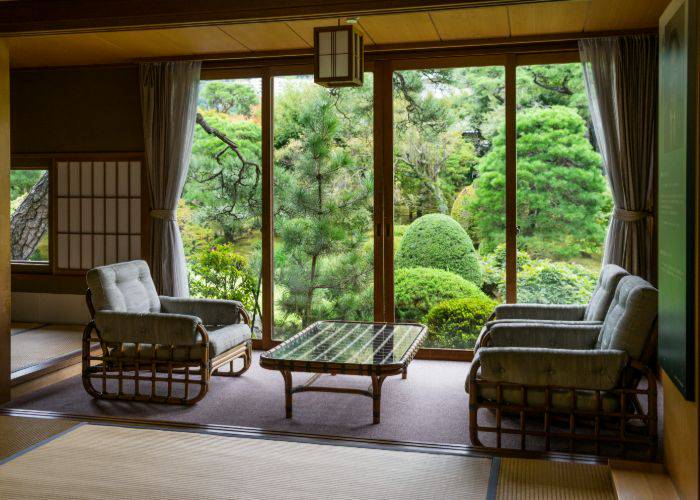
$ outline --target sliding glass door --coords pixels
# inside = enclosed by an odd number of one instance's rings
[[[261,151],[261,78],[239,78],[238,79],[204,80],[200,83],[196,126],[191,159],[187,178],[179,205],[178,218],[182,236],[189,275],[190,293],[196,297],[240,300],[255,319],[254,338],[262,338],[262,326],[260,300],[262,290],[261,275],[262,158]]]
[[[517,181],[516,206],[518,231],[517,238],[517,297],[519,302],[581,304],[589,300],[600,270],[604,240],[612,206],[611,196],[594,136],[583,79],[582,68],[579,63],[562,64],[531,64],[517,66]]]
[[[373,278],[374,274],[373,205],[374,174],[373,159],[373,79],[371,73],[366,73],[364,86],[355,88],[328,89],[316,85],[311,74],[274,77],[274,323],[273,340],[285,340],[316,320],[322,319],[373,320]]]
[[[425,68],[394,71],[392,77],[393,103],[393,254],[395,320],[428,323],[429,335],[424,347],[444,349],[471,349],[481,328],[496,304],[505,298],[504,244],[505,238],[505,161],[504,132],[505,72],[503,66],[483,66],[443,68]]]

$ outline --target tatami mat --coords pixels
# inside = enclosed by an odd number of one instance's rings
[[[0,460],[5,459],[50,437],[66,430],[78,424],[78,422],[60,419],[44,419],[0,416]]]
[[[40,325],[36,328],[28,329],[22,329],[18,327],[16,332],[14,332],[16,325],[13,323],[13,334],[11,338],[11,368],[12,372],[18,371],[31,366],[81,350],[83,326],[75,325]]]
[[[496,499],[502,500],[615,500],[616,496],[609,467],[601,465],[509,458],[501,459]]]
[[[366,448],[220,436],[207,434],[87,424],[76,428],[3,464],[0,468],[0,498],[106,499],[121,498],[191,498],[300,499],[304,498],[363,499],[483,499],[487,496],[491,459]]]

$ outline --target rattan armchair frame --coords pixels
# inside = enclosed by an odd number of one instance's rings
[[[495,434],[496,449],[503,449],[503,435],[515,435],[519,437],[519,450],[527,450],[527,436],[543,439],[546,451],[550,451],[552,439],[568,442],[568,451],[576,453],[578,443],[593,443],[595,455],[629,456],[632,447],[646,452],[646,457],[650,460],[655,459],[658,449],[658,414],[657,379],[651,366],[656,356],[658,331],[656,322],[639,361],[631,360],[623,370],[617,387],[611,390],[590,390],[557,385],[540,386],[484,380],[480,375],[480,362],[478,357],[473,363],[467,383],[469,388],[469,431],[472,445],[486,447],[481,441],[480,433]],[[578,409],[577,396],[582,390],[593,394],[596,402],[595,409]],[[478,416],[481,409],[493,412],[495,416],[495,425],[489,426],[479,425]],[[552,398],[555,393],[564,394],[569,392],[571,404],[568,408],[553,405]],[[520,404],[504,402],[503,394],[506,389],[520,391]],[[533,405],[528,402],[528,393],[534,389],[544,394],[544,405]],[[617,398],[618,404],[616,411],[603,410],[603,396]],[[480,396],[484,389],[494,389],[496,396],[495,401]],[[517,428],[504,426],[504,416],[516,417]],[[542,420],[542,427],[527,426],[534,417]],[[484,346],[488,347],[490,340],[489,332],[484,337]],[[640,399],[646,400],[645,406]],[[640,385],[643,378],[646,383]]]
[[[83,386],[90,395],[97,399],[136,401],[171,404],[192,405],[202,400],[207,393],[211,376],[238,377],[250,368],[252,360],[252,344],[250,340],[224,352],[213,359],[209,359],[209,333],[202,324],[196,326],[201,339],[197,344],[183,346],[134,343],[135,354],[127,355],[122,342],[107,342],[102,339],[95,322],[95,313],[91,290],[86,291],[86,302],[92,318],[84,330],[82,342],[82,376]],[[176,349],[187,352],[186,361],[172,359]],[[240,312],[243,322],[250,326],[251,322],[249,314],[242,307]],[[200,347],[201,356],[194,361],[190,355],[194,347]],[[170,354],[167,359],[158,358],[158,352],[164,350]],[[235,361],[241,357],[244,366],[235,371]],[[125,380],[133,384],[133,392],[125,388]],[[112,389],[110,381],[116,381],[116,390]],[[99,350],[90,350],[96,344],[101,345]],[[143,346],[149,346],[148,351],[142,351]],[[177,396],[178,388],[183,389]],[[228,370],[222,370],[227,364]],[[143,392],[142,385],[146,386]]]

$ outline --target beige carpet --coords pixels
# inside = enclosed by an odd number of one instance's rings
[[[48,438],[66,430],[78,424],[78,422],[61,419],[45,419],[14,417],[0,415],[0,460],[4,459],[20,451],[30,447]]]
[[[194,433],[95,425],[88,424],[74,429],[0,466],[0,498],[104,499],[125,498],[176,498],[180,499],[227,498],[250,499],[401,499],[486,499],[491,465],[491,459],[434,454],[219,436]]]
[[[497,492],[497,500],[557,500],[561,499],[584,500],[615,500],[616,496],[609,467],[602,465],[594,465],[574,463],[510,458],[502,458],[500,465]]]
[[[22,329],[13,324],[13,330],[17,329],[11,337],[11,371],[15,372],[51,359],[75,352],[80,350],[82,345],[82,333],[83,327],[78,325],[45,325],[39,328],[22,331]]]

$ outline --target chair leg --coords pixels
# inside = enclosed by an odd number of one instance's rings
[[[243,367],[237,371],[233,371],[233,362],[236,360],[232,360],[230,376],[236,377],[241,375],[247,371],[250,367],[252,362],[252,343],[248,342],[246,346],[246,350],[240,357],[243,361]]]

